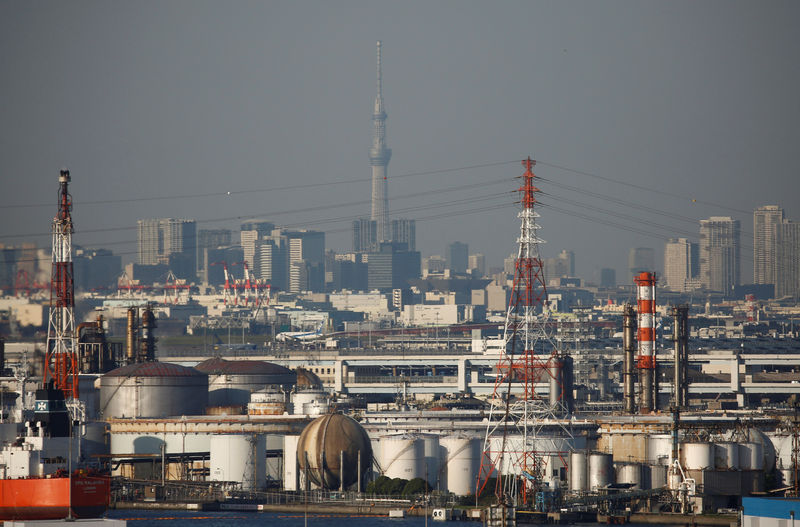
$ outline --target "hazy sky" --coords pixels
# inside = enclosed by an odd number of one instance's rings
[[[525,155],[539,160],[543,255],[574,249],[579,274],[594,279],[602,266],[624,270],[629,247],[650,246],[661,252],[666,236],[697,236],[699,218],[729,214],[743,221],[743,282],[752,281],[752,209],[760,205],[780,204],[792,219],[800,220],[800,2],[607,2],[366,2],[191,2],[2,2],[0,11],[0,243],[16,244],[48,231],[55,210],[58,169],[69,166],[73,179],[75,243],[109,248],[132,259],[138,217],[185,217],[198,219],[198,228],[238,227],[237,217],[264,217],[280,224],[326,230],[328,248],[351,249],[349,220],[369,213],[371,114],[375,90],[375,42],[382,39],[388,144],[393,150],[389,178],[390,215],[419,218],[416,237],[423,255],[443,253],[446,244],[459,239],[496,266],[514,249],[519,227],[512,193]],[[465,170],[447,170],[477,165],[493,165]]]

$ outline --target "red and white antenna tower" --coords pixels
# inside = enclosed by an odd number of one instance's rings
[[[546,460],[569,453],[542,447],[542,442],[538,440],[544,421],[559,422],[557,418],[569,412],[567,383],[568,358],[561,355],[556,344],[547,331],[547,294],[539,245],[545,242],[536,235],[540,227],[536,221],[539,215],[534,209],[540,190],[535,186],[533,168],[536,162],[529,158],[521,162],[525,168],[523,184],[518,190],[522,209],[518,215],[521,221],[518,256],[516,260],[512,291],[507,313],[503,338],[506,346],[501,353],[496,367],[497,375],[483,449],[477,494],[482,493],[489,479],[495,478],[495,493],[500,504],[515,505],[529,502],[541,482]],[[542,397],[541,392],[548,393],[550,397]],[[565,429],[561,437],[570,433]]]
[[[46,385],[52,378],[56,388],[62,390],[66,399],[78,399],[78,373],[79,367],[76,352],[74,325],[74,302],[73,265],[71,249],[71,239],[73,228],[71,213],[72,203],[68,188],[70,174],[68,170],[61,170],[59,177],[59,201],[58,212],[52,223],[52,248],[51,295],[49,313],[48,338],[44,372],[44,381]]]

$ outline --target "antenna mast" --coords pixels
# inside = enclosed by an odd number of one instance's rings
[[[59,177],[59,197],[58,212],[52,222],[52,258],[48,336],[44,373],[44,384],[53,379],[56,388],[62,390],[66,400],[78,398],[78,363],[76,352],[74,325],[74,299],[73,266],[71,247],[71,237],[74,230],[71,215],[72,201],[67,187],[71,180],[69,170],[61,170]]]

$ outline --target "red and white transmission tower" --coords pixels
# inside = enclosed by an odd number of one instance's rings
[[[535,186],[533,168],[536,162],[529,158],[521,162],[526,170],[522,177],[523,184],[518,190],[522,209],[518,215],[521,221],[518,256],[516,260],[513,286],[504,329],[504,350],[500,354],[496,368],[497,375],[483,448],[477,491],[480,496],[490,478],[495,478],[495,492],[498,502],[516,506],[529,502],[541,484],[547,463],[554,458],[568,458],[568,452],[540,436],[544,422],[559,423],[558,417],[569,413],[568,378],[569,358],[561,355],[555,342],[548,334],[547,294],[538,244],[545,243],[537,236],[539,215],[534,209],[540,190]],[[560,437],[572,437],[564,427]]]
[[[79,364],[77,358],[75,344],[73,266],[71,247],[71,239],[73,228],[71,213],[72,203],[68,188],[70,174],[68,170],[61,170],[59,177],[59,199],[58,214],[53,218],[52,231],[52,263],[47,351],[45,360],[44,379],[46,385],[52,378],[56,388],[62,390],[67,400],[78,398],[78,376]]]

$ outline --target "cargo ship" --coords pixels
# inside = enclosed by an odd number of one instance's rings
[[[69,473],[68,469],[79,465],[71,461],[77,459],[78,445],[70,436],[72,431],[71,419],[62,391],[57,389],[51,384],[37,390],[32,420],[25,422],[25,432],[0,450],[0,520],[35,520],[69,518],[89,518],[101,516],[108,507],[110,492],[110,479],[95,469],[80,468]]]
[[[109,495],[109,477],[76,473],[71,477],[65,473],[48,477],[42,477],[19,479],[0,479],[0,520],[37,520],[66,518],[70,516],[77,518],[92,518],[102,516],[108,507]]]

